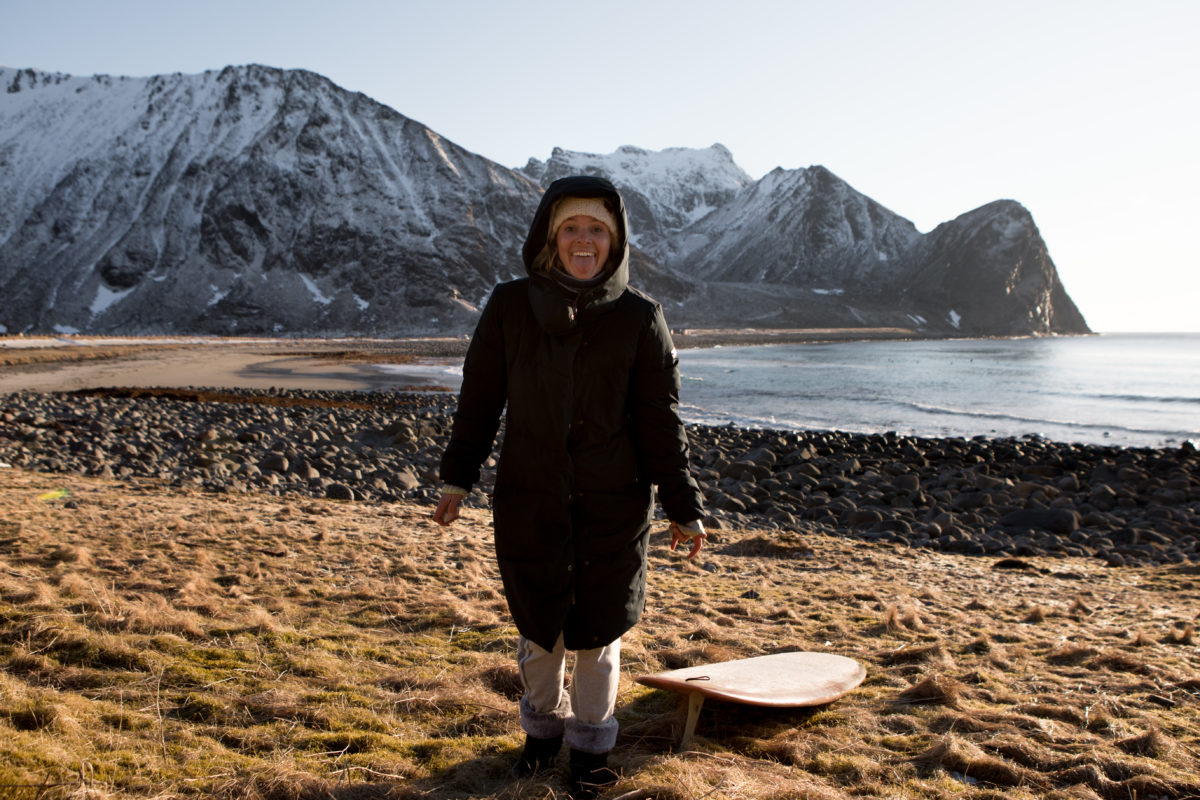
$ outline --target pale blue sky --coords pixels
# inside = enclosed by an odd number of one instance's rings
[[[1200,330],[1200,247],[1196,237],[1200,175],[1200,3],[1195,0],[1009,0],[1001,4],[973,0],[661,1],[572,4],[535,1],[387,2],[380,0],[173,3],[160,0],[60,1],[50,5],[0,0],[0,64],[79,74],[193,73],[244,62],[310,69],[385,103],[471,150],[511,167],[549,155],[552,147],[607,153],[626,143],[650,149],[723,143],[751,176],[820,163],[924,230],[997,198],[1015,198],[1032,211],[1068,290],[1095,330]]]

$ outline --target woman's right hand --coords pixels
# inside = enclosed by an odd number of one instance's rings
[[[464,496],[462,493],[446,491],[442,494],[438,504],[432,516],[435,522],[442,526],[446,526],[459,518],[458,508]]]

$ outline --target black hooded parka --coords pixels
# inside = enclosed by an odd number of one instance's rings
[[[579,176],[554,181],[543,196],[522,251],[529,277],[497,285],[484,308],[467,353],[452,436],[441,461],[441,480],[468,489],[478,480],[480,466],[490,452],[506,405],[506,423],[493,499],[495,548],[507,600],[519,633],[549,651],[561,632],[567,649],[592,649],[610,644],[638,622],[645,602],[646,554],[656,484],[666,516],[682,524],[704,517],[702,495],[688,468],[686,432],[678,415],[679,364],[660,305],[628,284],[629,256],[626,212],[618,191],[605,179]],[[621,230],[614,232],[604,281],[577,295],[532,266],[546,244],[554,202],[563,197],[600,197],[609,201]]]

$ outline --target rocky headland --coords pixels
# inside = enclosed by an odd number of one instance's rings
[[[722,529],[752,527],[858,539],[1005,560],[1018,568],[1025,557],[1067,555],[1099,559],[1110,566],[1200,562],[1200,459],[1190,442],[1179,448],[1140,449],[1061,443],[1038,439],[930,439],[892,434],[870,435],[689,426],[692,462],[707,498],[714,544],[719,544]],[[167,388],[111,388],[58,392],[23,391],[0,396],[0,463],[29,470],[151,480],[225,493],[246,492],[332,498],[356,503],[433,502],[437,492],[436,468],[450,430],[455,398],[447,393]],[[495,475],[493,458],[467,504],[486,507]]]

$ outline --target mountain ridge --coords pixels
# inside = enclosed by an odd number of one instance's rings
[[[1063,286],[1029,212],[973,210],[923,235],[906,219],[859,193],[823,166],[773,171],[754,181],[723,145],[650,151],[627,145],[608,155],[554,149],[549,158],[513,170],[468,150],[363,93],[348,91],[315,72],[251,65],[185,75],[81,77],[0,67],[0,164],[12,201],[0,209],[0,333],[37,332],[381,335],[468,333],[493,284],[525,273],[518,254],[542,188],[561,174],[605,174],[623,190],[631,216],[634,281],[669,307],[672,324],[795,327],[903,325],[918,335],[1032,335],[1089,332]]]

